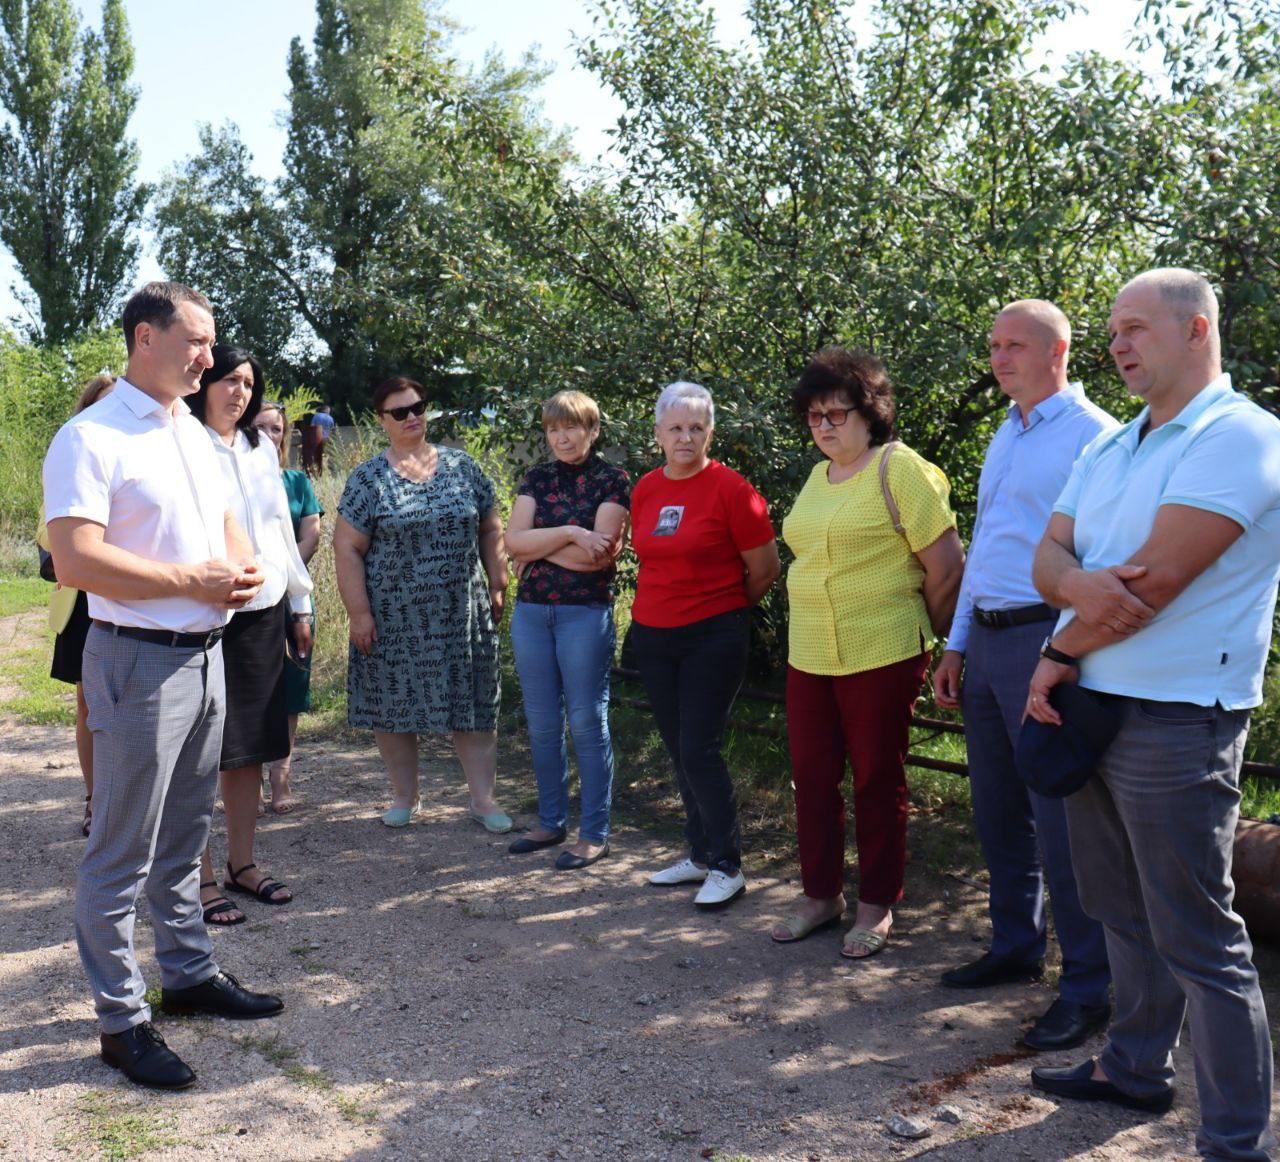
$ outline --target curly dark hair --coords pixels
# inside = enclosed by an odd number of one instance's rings
[[[803,418],[814,402],[842,392],[850,399],[853,408],[868,425],[871,446],[883,444],[892,438],[896,406],[891,383],[883,363],[873,355],[832,345],[817,352],[802,372],[791,394],[791,405],[797,417]]]

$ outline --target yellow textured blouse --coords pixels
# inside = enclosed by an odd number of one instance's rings
[[[879,468],[883,447],[867,466],[840,484],[828,483],[826,459],[816,465],[782,526],[782,538],[796,556],[786,578],[789,603],[789,663],[797,669],[817,675],[845,675],[888,665],[920,654],[934,639],[921,589],[924,572],[914,554],[930,546],[956,523],[949,504],[949,482],[940,470],[907,447],[898,444],[888,463],[887,481],[906,531],[905,538],[894,529],[880,484]]]

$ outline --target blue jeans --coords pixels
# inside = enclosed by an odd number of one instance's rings
[[[692,859],[734,874],[741,865],[741,840],[735,788],[721,751],[729,714],[746,672],[750,635],[750,611],[742,607],[680,627],[656,628],[632,622],[631,637],[636,660],[660,732],[671,757],[686,815],[685,834]]]
[[[1238,779],[1248,724],[1248,711],[1126,698],[1123,725],[1092,779],[1066,801],[1071,848],[1084,909],[1103,924],[1114,978],[1116,1006],[1101,1064],[1108,1078],[1125,1092],[1142,1097],[1164,1094],[1173,1080],[1172,1056],[1186,1015],[1190,1022],[1202,1120],[1196,1143],[1203,1157],[1261,1162],[1267,1158],[1273,1061],[1267,1020],[1250,942],[1242,919],[1233,909],[1232,853],[1240,798]]]
[[[565,720],[572,735],[581,783],[580,840],[601,845],[608,836],[614,760],[608,720],[611,670],[616,640],[612,606],[517,603],[511,624],[511,637],[520,681],[538,791],[540,825],[549,832],[564,828],[568,817],[568,762]]]
[[[1039,660],[1039,647],[1053,622],[992,629],[973,623],[968,644],[962,698],[974,818],[990,873],[989,913],[992,925],[991,955],[1022,964],[1043,958],[1046,950],[1045,883],[1049,886],[1062,963],[1059,991],[1064,1000],[1091,1006],[1107,1005],[1111,976],[1102,926],[1082,910],[1071,858],[1064,802],[1030,792],[1014,767],[1014,752],[1031,676]]]

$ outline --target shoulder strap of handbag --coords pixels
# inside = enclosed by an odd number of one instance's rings
[[[879,467],[879,480],[884,500],[894,528],[898,534],[906,538],[906,531],[901,521],[900,512],[889,487],[887,479],[887,474],[890,457],[894,450],[901,445],[899,441],[891,441],[885,445]]]

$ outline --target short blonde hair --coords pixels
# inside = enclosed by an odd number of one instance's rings
[[[584,393],[574,390],[562,390],[554,395],[544,403],[542,411],[542,422],[545,429],[554,425],[565,426],[580,426],[589,431],[598,427],[600,422],[600,411],[595,401]]]

